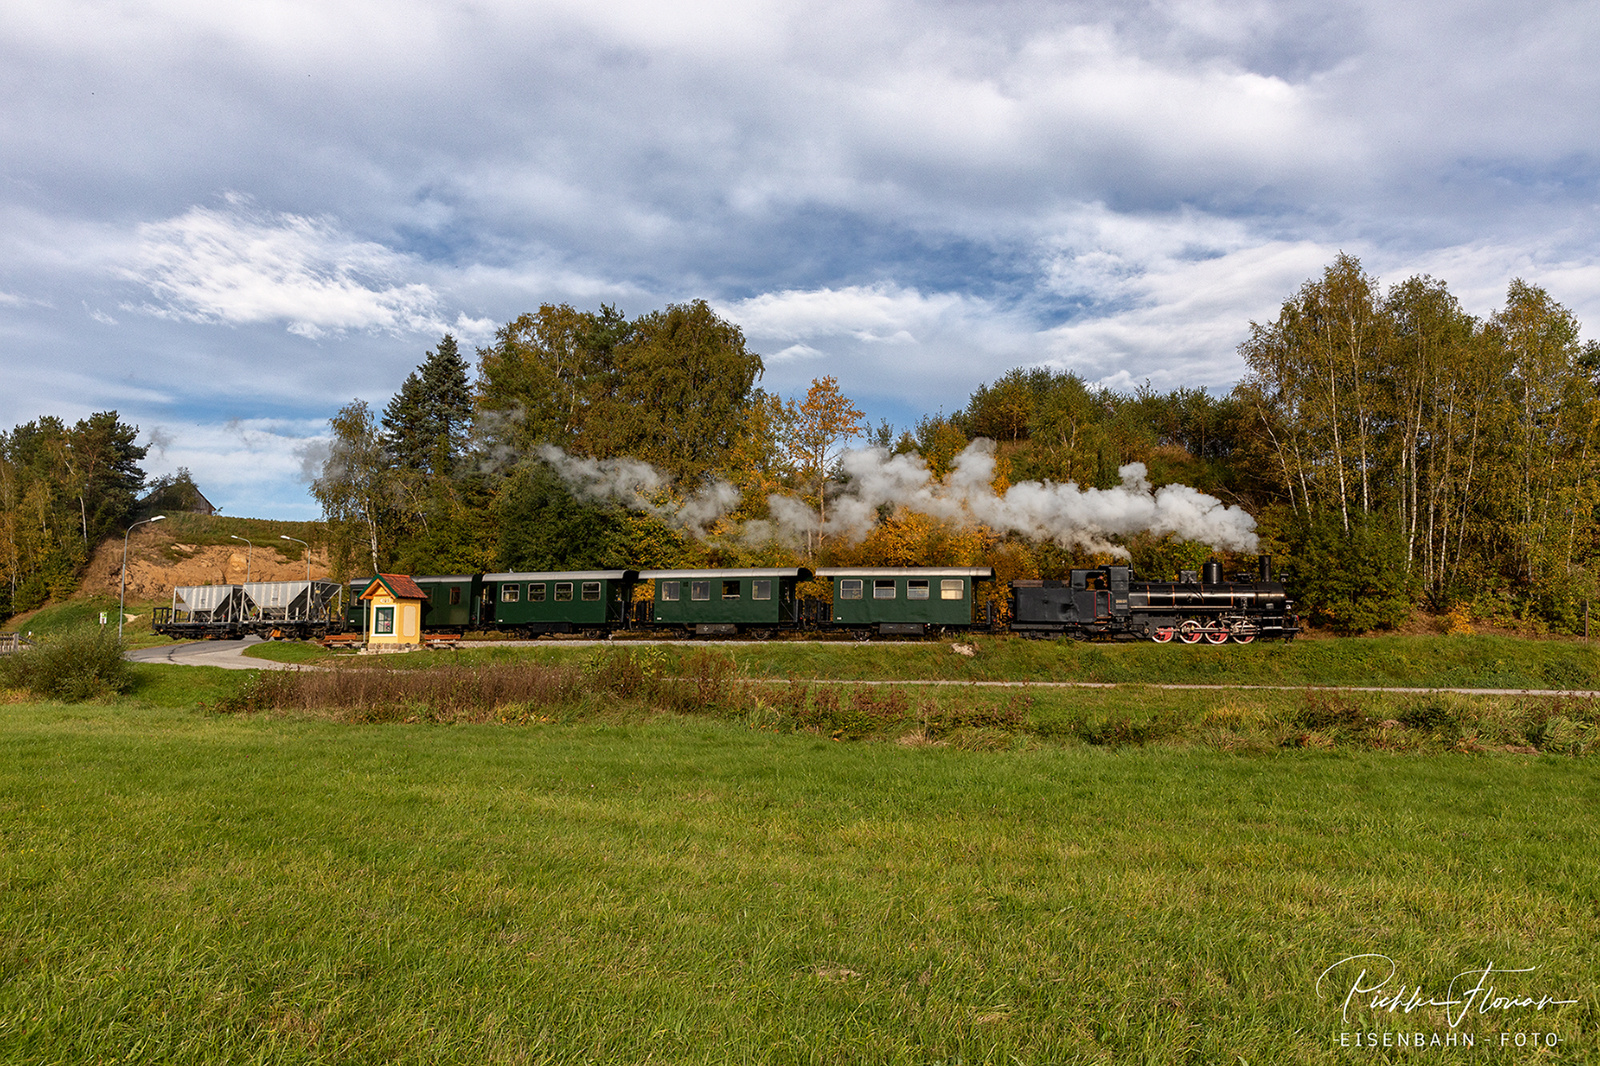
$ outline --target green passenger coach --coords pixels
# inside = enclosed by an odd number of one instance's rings
[[[824,567],[816,570],[816,576],[832,580],[833,589],[831,623],[843,628],[875,629],[881,635],[923,635],[931,629],[969,628],[974,624],[977,582],[994,579],[992,567],[903,567],[875,568]]]
[[[755,568],[751,569],[664,570],[642,571],[640,578],[654,583],[653,623],[659,626],[679,626],[702,636],[726,636],[748,631],[759,634],[799,624],[796,585],[810,579],[813,573],[807,568]]]
[[[526,635],[608,630],[624,624],[638,572],[633,570],[496,573],[483,576],[485,627],[518,631]]]
[[[423,627],[428,630],[447,629],[461,633],[479,624],[475,608],[481,587],[481,579],[476,575],[432,575],[413,577],[414,582],[428,596],[423,605]]]

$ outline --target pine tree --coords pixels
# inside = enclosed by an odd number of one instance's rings
[[[466,364],[452,335],[446,333],[436,348],[428,352],[425,361],[406,378],[399,393],[392,398],[381,417],[385,448],[397,468],[438,478],[450,475],[465,446],[473,408]]]

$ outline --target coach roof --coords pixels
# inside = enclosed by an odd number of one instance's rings
[[[906,577],[910,578],[929,577],[950,577],[993,578],[995,572],[989,567],[830,567],[816,569],[815,575],[820,578],[843,577]]]
[[[485,574],[482,579],[486,582],[507,583],[511,582],[544,581],[577,581],[634,580],[639,576],[636,570],[606,570],[604,571],[558,572],[513,572]]]
[[[793,578],[804,581],[811,579],[812,571],[807,568],[794,568],[707,569],[661,570],[640,571],[639,577],[644,580],[763,578]]]

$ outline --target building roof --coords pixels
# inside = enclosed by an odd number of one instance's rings
[[[400,575],[378,574],[369,584],[360,598],[364,600],[375,597],[380,586],[396,599],[412,599],[423,600],[429,598],[410,576]]]

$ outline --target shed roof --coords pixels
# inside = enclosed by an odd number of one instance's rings
[[[378,574],[368,585],[360,598],[364,600],[375,597],[380,586],[396,599],[428,599],[427,595],[410,576],[400,575]]]

